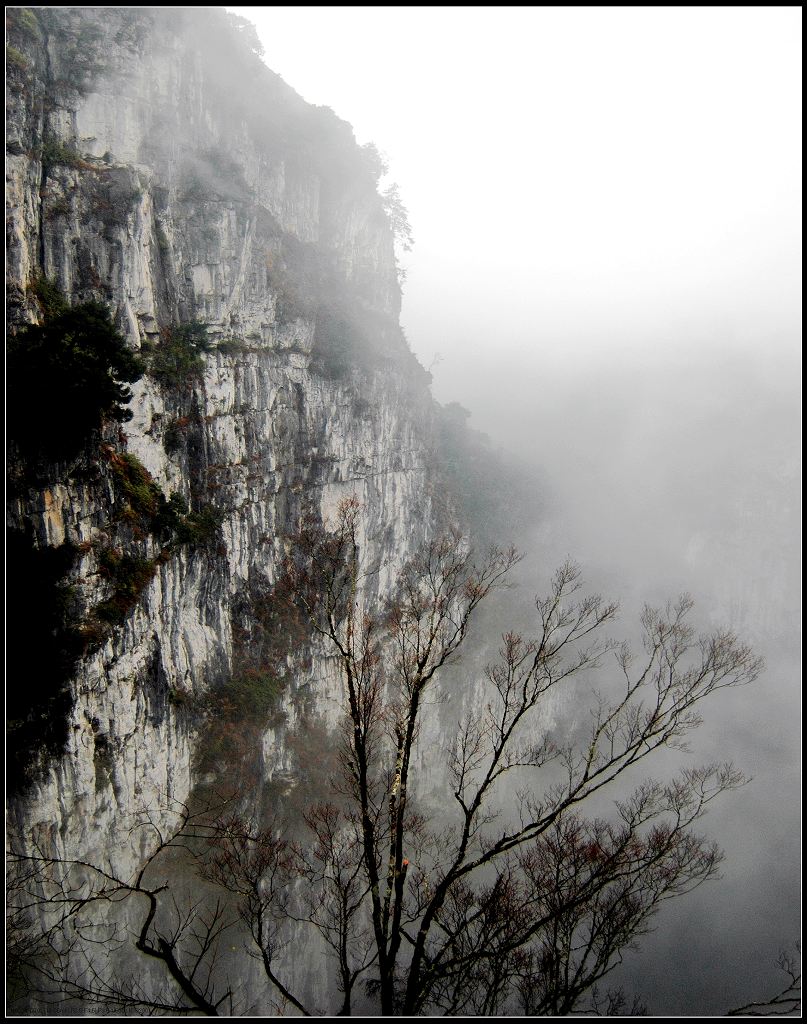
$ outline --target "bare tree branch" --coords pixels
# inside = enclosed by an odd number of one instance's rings
[[[307,1016],[316,1011],[290,989],[288,954],[293,928],[312,928],[334,965],[342,1015],[353,1013],[359,984],[385,1015],[523,1013],[529,1015],[614,1014],[629,1005],[623,993],[598,988],[665,903],[717,877],[723,853],[696,829],[710,802],[746,781],[730,763],[688,767],[667,783],[642,779],[639,769],[662,748],[680,748],[700,720],[701,703],[723,689],[753,681],[762,663],[729,631],[699,637],[689,622],[693,602],[686,595],[662,609],[644,609],[640,655],[606,637],[618,606],[583,592],[580,569],[568,561],[553,576],[548,594],[535,601],[535,635],[504,632],[496,661],[487,667],[442,763],[436,750],[430,756],[446,772],[446,806],[437,816],[417,806],[417,755],[442,669],[458,658],[480,605],[501,588],[521,556],[513,549],[491,549],[479,560],[456,531],[434,538],[400,570],[392,596],[382,603],[375,595],[379,563],[371,559],[362,508],[354,497],[342,502],[332,524],[307,514],[288,546],[279,592],[339,667],[343,684],[340,774],[329,797],[306,808],[294,841],[278,821],[257,823],[227,808],[195,814],[181,807],[177,827],[166,835],[151,815],[136,823],[153,849],[133,879],[123,879],[111,867],[20,852],[12,855],[14,962],[44,992],[126,1012],[232,1014],[233,989],[223,978],[218,949],[224,931],[242,928],[247,954],[261,964],[272,1004]],[[544,709],[558,690],[597,670],[603,685],[594,693],[587,732],[577,745],[551,734]],[[128,944],[163,970],[164,983],[109,977],[101,951]],[[180,901],[161,870],[169,857],[182,858],[212,889]],[[767,1003],[752,1003],[733,1013],[788,1012],[801,986],[791,960],[782,961],[792,984]],[[109,909],[126,900],[138,908],[135,936],[122,933]],[[609,821],[583,813],[608,790],[617,795]]]

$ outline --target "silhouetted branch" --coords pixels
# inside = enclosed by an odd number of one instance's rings
[[[777,960],[777,966],[786,976],[788,980],[784,988],[768,999],[750,1002],[740,1007],[728,1011],[726,1016],[772,1016],[776,1015],[787,1016],[800,1014],[801,1008],[800,944],[796,943],[794,951],[782,951]]]

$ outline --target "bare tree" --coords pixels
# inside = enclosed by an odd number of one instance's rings
[[[166,877],[157,875],[168,853],[179,850],[196,856],[195,843],[219,833],[182,805],[175,828],[167,836],[148,815],[132,830],[149,829],[154,849],[132,879],[123,877],[112,868],[77,859],[61,858],[41,849],[25,853],[12,846],[8,859],[7,911],[22,936],[35,936],[36,946],[18,948],[15,962],[10,964],[18,999],[32,998],[35,1003],[76,1001],[110,1011],[137,1015],[158,1013],[219,1015],[222,1009],[232,1012],[233,989],[217,975],[219,944],[222,934],[235,923],[220,898],[180,900]],[[116,970],[116,954],[131,948],[162,969],[153,977],[138,971],[121,977]]]
[[[305,839],[293,839],[273,822],[261,827],[237,815],[182,822],[178,834],[158,847],[190,846],[205,878],[227,897],[199,931],[193,917],[174,915],[174,931],[156,933],[154,903],[163,891],[143,882],[155,853],[133,884],[109,877],[97,896],[125,895],[145,901],[146,916],[136,945],[139,952],[162,961],[183,1008],[212,1015],[231,994],[217,979],[215,947],[227,907],[247,930],[251,955],[260,961],[277,1009],[313,1013],[282,978],[290,925],[314,927],[335,965],[343,1015],[352,1013],[358,983],[384,1014],[564,1014],[626,1005],[620,992],[599,996],[598,984],[620,961],[624,950],[647,930],[660,905],[715,877],[722,853],[695,829],[710,801],[745,781],[730,764],[687,768],[667,784],[648,781],[644,763],[663,748],[678,747],[699,723],[700,702],[722,689],[754,680],[761,662],[729,632],[698,636],[687,621],[692,603],[686,596],[662,611],[645,609],[641,655],[602,636],[618,609],[598,596],[583,596],[578,568],[566,563],[554,576],[548,596],[537,600],[535,636],[506,633],[468,713],[460,720],[444,764],[446,802],[438,815],[417,799],[417,743],[437,698],[439,673],[461,650],[478,607],[504,582],[520,555],[495,548],[478,561],[457,532],[435,538],[400,571],[392,599],[376,597],[378,566],[367,559],[362,510],[355,498],[343,502],[332,525],[307,516],[290,543],[280,593],[306,618],[320,647],[339,665],[343,688],[340,775],[330,799],[307,809]],[[551,694],[592,670],[608,671],[615,677],[594,698],[588,734],[576,744],[550,734],[543,711]],[[611,791],[617,797],[611,818],[585,817],[583,812]]]
[[[477,607],[500,585],[519,557],[514,550],[493,550],[479,563],[454,533],[432,541],[400,574],[396,596],[381,612],[362,603],[362,587],[375,570],[363,561],[359,543],[361,511],[355,499],[344,502],[330,530],[309,520],[295,540],[286,571],[293,596],[340,663],[345,684],[344,793],[360,825],[368,907],[375,943],[375,985],[382,1013],[494,1012],[518,994],[527,1013],[571,1012],[583,995],[618,962],[622,949],[644,930],[662,901],[685,893],[715,875],[721,853],[691,830],[715,795],[742,784],[742,776],[728,764],[686,770],[669,785],[644,783],[617,807],[617,824],[580,819],[577,808],[662,747],[676,746],[699,723],[698,704],[717,690],[753,680],[761,662],[729,632],[699,638],[686,620],[693,604],[686,596],[663,611],[644,610],[644,655],[635,661],[627,646],[601,639],[602,628],[613,619],[617,606],[580,593],[579,570],[569,563],[556,572],[549,596],[537,601],[538,630],[534,639],[506,633],[497,663],[488,669],[485,701],[460,723],[446,771],[455,812],[435,829],[410,804],[412,757],[428,693],[439,670],[458,653]],[[616,697],[598,696],[585,744],[562,746],[541,730],[541,708],[550,691],[602,663],[611,654],[622,681]],[[517,814],[511,819],[500,812],[502,783],[507,775],[521,782]]]
[[[417,735],[422,695],[439,669],[456,653],[466,637],[472,614],[518,560],[515,550],[492,551],[483,563],[475,566],[458,533],[432,541],[400,575],[398,593],[383,615],[361,610],[360,587],[376,570],[362,564],[359,542],[361,510],[355,497],[341,504],[333,531],[309,519],[296,539],[285,569],[290,590],[305,612],[315,632],[325,640],[339,658],[346,687],[346,729],[342,750],[345,792],[360,822],[364,871],[371,911],[381,1008],[386,1015],[395,1009],[396,968],[404,934],[406,891],[405,839],[411,831],[407,805],[412,749]]]
[[[726,1016],[793,1016],[801,1014],[801,995],[800,944],[796,943],[794,950],[783,950],[776,961],[778,969],[783,972],[788,982],[770,998],[751,1002],[727,1012]]]

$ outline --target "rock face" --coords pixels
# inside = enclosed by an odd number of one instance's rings
[[[326,109],[309,106],[261,63],[236,23],[218,10],[16,9],[11,31],[7,183],[8,292],[12,325],[42,320],[36,280],[54,281],[69,302],[104,301],[132,349],[157,350],[184,325],[204,321],[210,346],[198,371],[175,379],[146,375],[136,384],[125,434],[112,427],[78,459],[14,486],[10,512],[11,529],[27,533],[35,551],[72,545],[71,592],[86,623],[110,591],[109,553],[136,556],[151,568],[122,619],[86,644],[70,678],[64,751],[43,760],[33,780],[11,804],[15,833],[52,854],[98,859],[114,845],[120,871],[144,854],[142,835],[126,841],[127,827],[144,808],[168,823],[194,783],[195,721],[187,702],[232,675],[243,635],[249,636],[254,595],[270,592],[284,553],[284,540],[307,506],[327,518],[342,498],[355,494],[367,509],[367,548],[389,562],[377,583],[383,591],[397,562],[412,553],[428,534],[432,520],[430,461],[432,406],[425,373],[410,354],[398,324],[400,297],[392,232],[377,190],[378,155],[355,144],[350,127]],[[120,467],[144,466],[164,495],[179,495],[192,510],[213,509],[221,526],[205,541],[166,548],[140,522]],[[295,695],[304,691],[327,722],[327,695],[336,683],[326,658],[316,656],[296,662],[293,681],[259,752],[267,780],[295,770],[283,722],[296,714]]]

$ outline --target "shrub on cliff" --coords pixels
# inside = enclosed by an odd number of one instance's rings
[[[207,326],[199,320],[164,328],[161,333],[161,338],[151,357],[148,373],[166,387],[176,387],[188,381],[201,376],[204,368],[204,354],[211,351],[213,347],[207,337]]]
[[[53,461],[74,457],[105,420],[127,422],[133,414],[125,407],[133,395],[126,385],[139,379],[145,370],[139,357],[128,349],[107,308],[94,301],[72,307],[48,303],[43,324],[26,326],[9,340],[7,359],[7,409],[9,434],[26,457]]]

